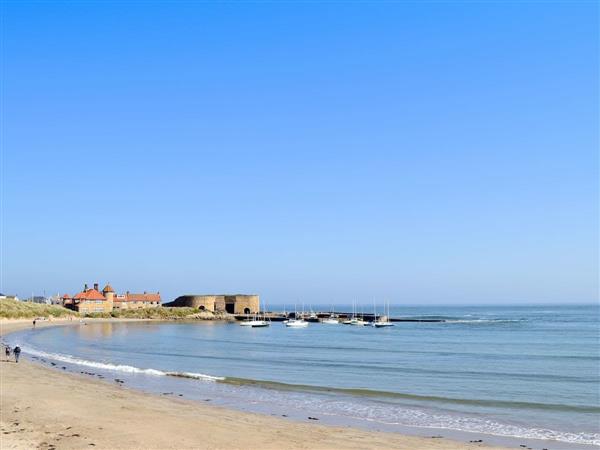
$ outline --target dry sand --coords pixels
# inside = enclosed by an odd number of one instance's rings
[[[288,449],[305,448],[358,449],[383,448],[428,450],[433,449],[460,449],[493,448],[480,444],[463,443],[441,438],[428,438],[407,436],[396,433],[370,432],[356,429],[332,427],[314,423],[307,424],[259,414],[247,413],[195,402],[143,393],[80,375],[67,373],[22,359],[19,363],[5,361],[0,362],[0,449],[80,449],[84,448],[107,449],[182,449],[191,448],[214,449]],[[31,321],[0,321],[0,335],[32,325]],[[42,322],[37,326],[45,326],[62,323],[57,321],[52,323]]]

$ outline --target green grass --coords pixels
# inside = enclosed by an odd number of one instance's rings
[[[97,318],[120,318],[143,319],[170,320],[195,319],[206,320],[220,319],[222,315],[201,311],[195,308],[187,307],[159,307],[157,308],[149,308],[125,310],[116,310],[110,313],[95,313],[87,314],[86,317]]]
[[[226,318],[223,314],[201,311],[195,308],[187,307],[160,307],[156,308],[152,308],[125,310],[116,310],[110,313],[94,313],[86,314],[85,317],[96,318],[120,318],[143,319],[172,320],[193,319],[198,320],[209,320]],[[19,318],[54,317],[81,316],[77,312],[67,309],[61,306],[40,304],[28,302],[22,302],[11,299],[0,299],[0,318],[6,318],[15,319]]]
[[[12,319],[21,318],[50,317],[48,316],[57,317],[78,316],[78,313],[60,306],[54,305],[39,304],[30,302],[23,302],[12,299],[0,299],[0,318],[8,318]]]
[[[113,317],[126,318],[155,319],[181,319],[192,315],[198,312],[198,310],[193,308],[177,308],[159,307],[157,308],[150,308],[126,310],[113,311]]]

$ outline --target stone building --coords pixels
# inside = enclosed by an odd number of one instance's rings
[[[93,288],[89,289],[87,284],[84,285],[84,290],[72,297],[65,293],[61,298],[63,305],[68,308],[84,314],[95,313],[109,313],[115,310],[129,309],[150,308],[159,307],[161,303],[160,293],[151,293],[135,294],[128,291],[124,294],[116,294],[113,288],[108,283],[100,293],[98,283],[95,283]]]
[[[260,306],[259,295],[253,295],[235,294],[233,295],[184,295],[177,298],[173,301],[164,305],[168,307],[191,307],[213,312],[226,312],[232,314],[251,314],[259,312]]]
[[[131,293],[128,291],[124,294],[116,294],[110,284],[107,284],[103,290],[103,294],[107,297],[112,297],[113,305],[114,310],[149,308],[161,306],[161,300],[160,293],[151,293],[145,292],[141,294]]]
[[[98,284],[96,283],[92,289],[88,288],[87,284],[84,285],[84,289],[71,298],[70,299],[67,293],[62,296],[65,301],[65,306],[78,312],[83,314],[96,313],[110,313],[113,309],[113,305],[112,300],[107,299],[98,289]]]

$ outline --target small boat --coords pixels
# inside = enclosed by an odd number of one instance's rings
[[[358,317],[358,315],[356,312],[356,308],[354,307],[353,315],[350,321],[349,322],[350,325],[355,326],[365,326],[367,323],[364,319],[361,311],[361,317]]]
[[[331,314],[329,318],[324,319],[322,322],[324,324],[328,324],[337,325],[340,323],[339,320],[338,316]]]
[[[317,315],[311,308],[311,311],[308,317],[308,318],[304,319],[308,322],[319,322],[319,320]]]
[[[389,302],[387,305],[387,315],[381,316],[375,320],[372,324],[373,327],[380,328],[389,327],[395,325],[390,321],[389,316],[390,318],[389,311]],[[385,304],[384,306],[384,313],[385,311]]]
[[[295,328],[304,328],[308,327],[308,322],[307,322],[301,318],[300,319],[292,318],[294,319],[290,319],[285,323],[286,327]]]
[[[361,318],[356,318],[356,317],[351,319],[349,324],[355,326],[364,326],[368,323],[365,321]]]
[[[256,319],[247,320],[240,322],[240,326],[259,327],[266,327],[270,325],[270,321],[254,318]]]
[[[270,321],[266,316],[266,314],[263,310],[263,315],[262,320],[259,316],[259,314],[255,314],[253,318],[251,320],[249,316],[248,317],[248,318],[240,323],[240,326],[248,326],[253,328],[266,327],[270,326]]]
[[[305,328],[308,326],[308,322],[304,320],[304,303],[302,309],[302,314],[298,314],[298,312],[296,308],[295,307],[294,318],[289,318],[287,322],[285,322],[285,326],[291,328]]]
[[[252,326],[252,323],[256,320],[249,318],[251,317],[247,315],[246,319],[241,322],[240,321],[240,326]]]
[[[352,315],[349,319],[344,320],[342,323],[346,325],[353,325],[356,320],[357,320],[356,313],[356,307],[355,302],[353,302],[353,306]]]

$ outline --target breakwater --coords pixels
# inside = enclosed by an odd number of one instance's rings
[[[359,317],[368,322],[373,322],[376,318],[384,317],[384,315],[377,315],[370,313],[359,314],[348,312],[339,311],[306,313],[282,312],[267,311],[258,313],[261,317],[264,316],[274,322],[280,322],[293,318],[302,318],[309,322],[319,322],[329,317],[334,316],[344,320],[354,317]],[[444,322],[449,319],[432,317],[430,318],[415,318],[398,316],[388,318],[392,322],[420,322],[429,323]],[[238,320],[244,320],[248,318],[248,314],[239,314],[234,316]]]

